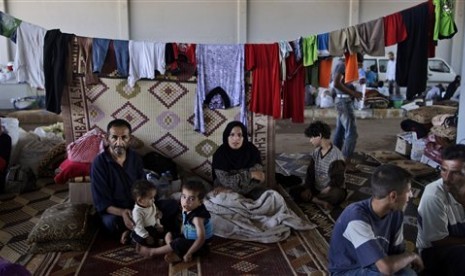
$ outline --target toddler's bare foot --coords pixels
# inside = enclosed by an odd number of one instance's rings
[[[171,263],[175,263],[183,261],[173,252],[171,252],[166,254],[165,254],[164,258],[166,262]]]
[[[149,248],[145,246],[139,245],[141,244],[136,244],[136,246],[135,251],[139,254],[145,257],[151,257],[151,252],[150,248]]]

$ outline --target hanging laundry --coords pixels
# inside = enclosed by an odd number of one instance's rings
[[[74,37],[74,34],[61,33],[61,30],[56,29],[47,31],[44,40],[44,75],[45,81],[46,103],[46,110],[59,114],[61,113],[61,101],[63,89],[70,79],[68,77],[68,59],[70,43]]]
[[[197,88],[195,106],[194,130],[205,133],[205,125],[203,113],[203,104],[208,94],[212,92],[215,88],[219,87],[226,92],[230,100],[231,106],[241,106],[240,121],[245,124],[247,123],[245,96],[244,65],[245,53],[243,44],[231,45],[214,45],[198,44],[196,50],[196,57],[198,74],[197,79]]]
[[[92,49],[93,69],[93,73],[100,73],[103,67],[107,54],[110,42],[110,39],[94,38],[92,43]]]
[[[411,100],[417,95],[421,93],[426,89],[427,67],[427,61],[429,45],[428,40],[429,7],[428,2],[403,11],[401,11],[402,19],[406,27],[407,33],[411,34],[402,42],[398,44],[396,67],[396,80],[399,86],[407,86],[407,99]]]
[[[317,40],[318,56],[323,57],[329,56],[330,54],[328,48],[329,50],[329,33],[325,33],[323,34],[318,34],[317,36]]]
[[[303,58],[302,49],[302,37],[300,37],[295,40],[292,41],[292,47],[294,50],[294,55],[296,62],[298,62]]]
[[[406,40],[398,44],[396,66],[396,81],[399,86],[407,86],[407,100],[413,100],[415,96],[426,90],[427,74],[428,50],[429,46],[428,37],[429,7],[429,3],[427,2],[401,12],[402,16],[407,32],[409,35]]]
[[[45,83],[43,67],[44,63],[43,62],[44,38],[47,30],[36,25],[23,21],[17,29],[17,35],[16,52],[14,64],[14,69],[15,67],[18,82],[28,82],[31,87],[40,88],[45,88]]]
[[[329,33],[328,47],[329,53],[332,57],[341,56],[344,54],[346,47],[346,39],[347,41],[346,33],[342,30],[336,30]]]
[[[304,68],[302,62],[302,60],[298,61],[294,58],[295,53],[291,52],[289,56],[286,60],[286,65],[288,74],[284,83],[282,92],[283,94],[283,113],[282,118],[284,119],[291,118],[293,123],[304,123],[304,113],[305,93],[304,78],[305,80],[304,72]]]
[[[129,50],[128,46],[129,42],[125,40],[113,40],[114,52],[115,52],[117,67],[118,76],[125,77],[129,76]]]
[[[286,59],[293,50],[289,42],[285,41],[281,41],[278,43],[279,47],[279,59],[281,71],[280,70],[281,76],[280,74],[282,83],[283,82],[285,81],[287,76],[286,67]]]
[[[448,0],[433,0],[433,4],[435,7],[435,20],[433,38],[436,42],[439,39],[448,39],[453,37],[457,32],[457,27],[455,23],[454,18],[455,11],[453,2]]]
[[[129,69],[128,84],[131,88],[135,86],[136,81],[143,78],[155,79],[155,70],[158,70],[161,74],[165,74],[165,43],[148,42],[136,41],[131,40],[129,43],[129,50],[130,62]]]
[[[77,36],[78,52],[78,56],[81,56],[85,62],[78,64],[75,74],[76,73],[85,75],[85,82],[87,86],[92,85],[99,83],[99,77],[93,73],[93,66],[92,51],[93,39],[86,37],[81,37]]]
[[[281,118],[281,98],[280,91],[279,68],[279,47],[277,43],[272,44],[246,44],[245,48],[246,56],[246,70],[252,71],[252,88],[250,104],[250,110],[253,112],[272,116],[276,119]]]
[[[310,85],[315,88],[317,88],[320,86],[319,81],[319,60],[318,58],[311,66],[307,67],[304,68],[304,73],[305,79],[304,84],[306,85]]]
[[[100,75],[104,74],[105,75],[108,68],[116,61],[117,76],[126,77],[128,76],[129,66],[129,51],[128,46],[129,42],[124,40],[112,40],[108,39],[94,38],[92,45],[93,69],[93,73],[100,74]],[[114,70],[109,69],[107,74],[114,73]],[[109,65],[109,58],[111,63]]]
[[[310,35],[312,36],[304,37],[302,41],[303,55],[303,66],[311,66],[318,58],[317,37],[316,35]]]
[[[382,17],[378,19],[374,20],[364,23],[359,24],[356,26],[358,34],[360,41],[361,49],[362,49],[360,53],[369,55],[374,56],[385,56],[384,27],[384,21]]]
[[[357,53],[345,53],[345,74],[344,78],[345,84],[349,84],[352,82],[357,81],[359,80],[359,76],[358,63]]]
[[[399,43],[403,41],[407,38],[407,31],[401,14],[399,12],[383,17],[384,26],[385,46],[387,47]]]
[[[11,39],[12,41],[16,43],[16,32],[19,25],[20,25],[22,21],[10,15],[6,14],[1,11],[0,12],[0,35],[4,36]]]
[[[332,57],[327,57],[329,58],[321,59],[319,62],[319,86],[322,87],[328,88],[330,84],[331,79],[332,61],[333,61]]]

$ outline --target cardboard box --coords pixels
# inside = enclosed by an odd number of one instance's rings
[[[414,132],[405,132],[403,133],[397,134],[397,139],[396,144],[395,151],[403,155],[410,156],[412,148],[412,144],[415,139],[416,141],[416,133]]]

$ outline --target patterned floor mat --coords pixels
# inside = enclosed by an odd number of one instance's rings
[[[68,196],[68,185],[47,184],[53,182],[53,179],[48,179],[40,181],[44,182],[39,185],[44,187],[35,191],[18,195],[8,194],[1,195],[0,200],[0,255],[3,259],[26,266],[31,262],[34,263],[33,258],[37,257],[28,253],[30,245],[26,242],[29,233],[45,209],[54,205],[65,201]]]

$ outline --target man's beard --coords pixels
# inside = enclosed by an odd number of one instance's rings
[[[113,146],[112,149],[113,153],[117,156],[121,156],[125,154],[126,152],[126,148],[122,146]]]

